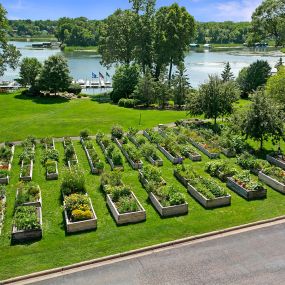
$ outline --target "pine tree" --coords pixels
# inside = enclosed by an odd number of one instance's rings
[[[229,62],[228,61],[225,65],[224,69],[221,75],[223,83],[224,82],[226,82],[234,79],[234,76],[232,72],[231,71],[231,67]]]

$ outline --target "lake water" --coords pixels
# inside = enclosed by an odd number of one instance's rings
[[[192,86],[195,87],[207,80],[209,74],[221,73],[224,67],[224,64],[228,61],[230,62],[234,75],[237,76],[239,71],[253,62],[259,59],[267,60],[272,67],[275,65],[279,57],[283,57],[285,62],[285,55],[278,51],[272,49],[258,50],[244,48],[242,49],[230,49],[215,51],[215,52],[207,50],[199,52],[192,50],[186,57],[185,62],[190,81]],[[114,68],[107,69],[100,64],[100,57],[92,52],[78,52],[64,53],[57,49],[35,49],[31,47],[31,43],[27,42],[12,42],[20,51],[23,57],[35,57],[42,62],[50,56],[56,54],[62,54],[67,58],[72,77],[76,79],[90,80],[93,71],[97,76],[100,71],[104,76],[107,72],[112,76],[114,73]],[[18,77],[18,69],[14,71],[9,69],[0,80],[12,80]],[[105,90],[89,90],[90,93],[98,93]]]

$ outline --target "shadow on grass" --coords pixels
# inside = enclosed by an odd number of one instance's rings
[[[18,94],[20,95],[16,95],[15,98],[21,100],[29,100],[35,102],[33,103],[42,104],[50,105],[53,104],[60,104],[69,102],[70,100],[66,98],[58,96],[34,96],[36,97],[31,96],[27,96],[23,94]]]

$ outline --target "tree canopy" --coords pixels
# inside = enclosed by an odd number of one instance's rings
[[[16,47],[8,43],[8,34],[9,28],[8,21],[6,17],[6,11],[0,3],[0,56],[0,76],[3,76],[4,72],[6,71],[8,66],[9,68],[15,69],[19,63],[20,53],[16,48]]]
[[[285,45],[285,0],[264,0],[256,9],[252,16],[252,22],[253,32],[255,36],[260,38],[273,37],[275,40],[275,46]]]

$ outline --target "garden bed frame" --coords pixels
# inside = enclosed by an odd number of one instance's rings
[[[170,152],[163,147],[158,144],[157,146],[160,151],[164,154],[166,158],[172,162],[174,164],[182,164],[183,160],[183,157],[178,156],[174,157]]]
[[[1,214],[0,217],[0,236],[1,234],[1,233],[3,225],[5,211],[6,201],[6,196],[4,196],[4,198],[3,196],[1,200],[0,198],[0,202],[2,205],[2,210],[0,214]]]
[[[273,153],[272,155],[268,155],[266,156],[266,160],[272,164],[277,166],[283,169],[284,171],[285,169],[285,161],[280,158],[281,159],[276,158],[276,154],[275,157]],[[278,154],[277,156],[279,157]]]
[[[88,161],[91,171],[92,174],[101,174],[103,171],[103,169],[100,170],[95,167],[93,163],[88,150],[85,145],[85,142],[83,138],[80,138],[80,141],[82,145],[88,160]]]
[[[119,169],[123,170],[125,168],[122,166],[115,166],[112,159],[108,156],[106,149],[103,144],[101,140],[100,142],[100,140],[96,138],[96,140],[102,151],[110,166],[112,171],[115,169]]]
[[[225,155],[226,157],[231,158],[235,157],[236,156],[236,152],[228,149],[222,148],[221,151],[221,153]]]
[[[205,148],[201,145],[190,138],[187,139],[191,142],[192,146],[193,145],[197,148],[203,153],[209,157],[211,159],[215,159],[220,157],[220,153],[212,153],[210,152]]]
[[[228,177],[227,180],[227,187],[242,197],[248,200],[262,199],[266,198],[267,194],[267,190],[265,189],[262,190],[264,191],[250,191],[244,188],[237,183],[235,181],[232,177]]]
[[[30,230],[18,230],[14,224],[13,223],[12,230],[12,241],[13,243],[20,242],[24,242],[28,241],[37,240],[41,239],[43,234],[42,225],[42,211],[41,207],[37,207],[39,208],[36,208],[37,213],[40,224],[40,229]]]
[[[142,168],[143,164],[144,163],[140,160],[138,163],[133,161],[130,157],[128,153],[125,150],[122,145],[117,138],[114,138],[114,140],[117,145],[130,164],[134,170],[137,170]]]
[[[148,194],[150,200],[155,208],[159,213],[162,217],[167,217],[174,216],[183,215],[188,213],[188,204],[187,202],[183,204],[180,205],[176,205],[165,207],[160,203],[155,194],[151,192],[151,193]],[[141,183],[144,187],[146,187],[148,183],[148,180],[146,179],[145,178],[141,171],[139,171],[139,179]],[[163,182],[162,185],[166,185],[166,182],[162,178]]]
[[[75,151],[74,157],[75,155],[75,159],[71,160],[68,160],[67,163],[68,167],[71,169],[72,166],[76,165],[80,164],[79,163],[76,152]],[[63,139],[63,144],[65,150],[66,146],[66,145],[64,137]],[[71,140],[71,144],[73,145],[73,143]]]
[[[112,200],[111,196],[108,194],[106,195],[107,203],[107,204],[115,220],[118,225],[141,222],[146,220],[146,212],[142,205],[140,203],[137,198],[133,192],[131,192],[132,195],[136,202],[139,206],[140,210],[136,212],[132,212],[120,214],[117,209],[116,205],[115,204]]]
[[[10,160],[8,164],[8,169],[7,169],[10,173],[10,171],[12,167],[12,163],[14,155],[15,147],[16,146],[12,145],[11,150],[12,154]],[[7,184],[5,185],[9,184],[10,180],[10,176],[8,173],[7,176],[3,178],[0,178],[0,184]]]
[[[208,199],[201,194],[198,190],[189,183],[189,180],[182,176],[175,170],[174,171],[174,175],[183,186],[187,188],[187,190],[192,197],[196,199],[199,203],[207,209],[210,209],[225,206],[229,206],[231,203],[231,195],[229,195],[222,197],[212,199]]]
[[[49,173],[47,169],[46,172],[46,179],[49,180],[57,180],[59,175],[58,168],[58,162],[56,161],[54,161],[56,165],[56,172],[54,173]]]
[[[64,213],[66,228],[67,233],[71,233],[80,232],[84,231],[93,230],[97,228],[97,217],[93,207],[91,199],[89,197],[90,209],[91,211],[93,216],[91,219],[80,221],[75,222],[71,222],[68,217],[67,212],[65,209],[65,202],[64,205]]]
[[[22,175],[22,171],[24,164],[23,160],[21,163],[20,179],[20,180],[25,181],[27,182],[32,181],[33,173],[33,160],[31,160],[29,166],[30,164],[30,174],[28,176],[24,176]]]
[[[284,184],[269,176],[260,171],[258,174],[258,177],[260,181],[264,182],[264,183],[272,188],[277,191],[283,194],[285,194],[285,184]]]
[[[17,189],[16,194],[16,207],[21,206],[34,206],[38,208],[38,207],[42,207],[42,197],[40,187],[38,187],[40,191],[39,192],[39,199],[36,201],[32,202],[28,202],[21,204],[17,204],[17,199],[19,191],[19,189]]]

